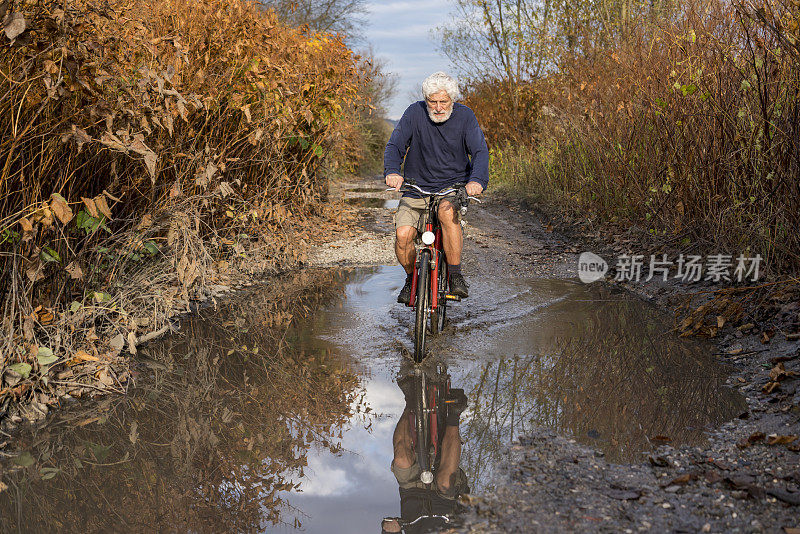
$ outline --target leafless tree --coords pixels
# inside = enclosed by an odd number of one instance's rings
[[[366,23],[365,16],[368,12],[366,0],[260,0],[263,4],[273,9],[284,20],[294,25],[302,25],[307,24],[311,30],[327,32],[344,34],[350,42],[358,41],[363,38],[362,29]]]

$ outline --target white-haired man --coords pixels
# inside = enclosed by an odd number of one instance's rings
[[[412,180],[424,190],[438,191],[457,183],[466,183],[467,195],[477,196],[487,187],[489,154],[484,135],[472,110],[456,101],[461,97],[457,81],[443,72],[436,72],[427,78],[422,85],[424,99],[409,106],[396,126],[386,147],[384,157],[384,176],[387,185],[399,190],[405,180]],[[426,201],[413,192],[404,192],[395,218],[396,230],[395,252],[399,261],[406,271],[406,281],[398,297],[398,302],[407,304],[410,298],[413,269],[416,257],[414,242]],[[461,271],[461,256],[463,240],[459,214],[452,201],[446,198],[440,202],[438,214],[443,233],[443,244],[448,264],[450,293],[464,298],[468,296],[468,288]]]

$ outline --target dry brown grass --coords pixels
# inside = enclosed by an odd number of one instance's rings
[[[682,246],[734,254],[761,255],[771,274],[796,273],[800,267],[800,191],[797,178],[800,173],[800,32],[798,28],[798,4],[795,0],[731,3],[696,0],[681,3],[669,16],[643,17],[623,33],[606,36],[613,46],[587,44],[580,54],[564,50],[554,62],[558,68],[535,84],[538,116],[510,117],[505,126],[489,121],[489,136],[498,139],[493,152],[494,175],[547,202],[605,223],[637,224]],[[536,130],[527,139],[511,126],[521,124],[524,118],[536,120]],[[474,96],[494,94],[480,87]]]
[[[288,238],[298,221],[321,213],[327,185],[322,166],[352,166],[358,133],[349,120],[362,104],[358,92],[369,79],[359,70],[357,57],[337,38],[286,27],[256,3],[243,0],[201,0],[150,2],[139,0],[33,0],[10,6],[16,17],[25,17],[27,30],[0,43],[0,183],[0,295],[3,301],[0,371],[15,366],[10,379],[0,385],[0,415],[12,401],[35,399],[49,388],[43,379],[83,352],[99,361],[116,361],[119,350],[106,342],[119,334],[131,349],[139,335],[164,328],[170,316],[209,295],[208,284],[227,284],[236,273],[264,272],[298,261],[299,253]],[[58,359],[55,365],[47,364],[51,349]],[[114,376],[108,386],[122,385]]]

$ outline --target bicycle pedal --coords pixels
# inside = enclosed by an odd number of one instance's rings
[[[451,300],[459,302],[463,299],[459,296],[450,294],[445,294],[445,298],[448,300]]]

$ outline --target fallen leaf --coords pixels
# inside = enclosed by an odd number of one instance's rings
[[[71,279],[78,280],[83,278],[83,272],[80,266],[76,261],[72,261],[65,267],[65,271],[69,274]]]
[[[780,388],[780,383],[776,381],[770,381],[762,387],[762,392],[769,394]]]
[[[39,307],[36,312],[36,320],[41,324],[45,326],[53,323],[55,317],[51,309],[42,307]]]
[[[151,214],[148,213],[143,216],[141,221],[137,227],[136,230],[138,231],[142,231],[152,226],[152,218]]]
[[[28,467],[36,463],[31,453],[27,451],[20,454],[12,459],[12,462],[17,465],[24,467]]]
[[[23,230],[23,232],[32,232],[33,230],[33,226],[29,219],[25,218],[27,217],[22,217],[19,221],[19,223]]]
[[[789,444],[793,442],[797,439],[797,435],[782,435],[772,434],[767,437],[767,441],[765,442],[769,445],[774,445]]]
[[[20,375],[24,379],[28,377],[32,368],[30,364],[24,362],[13,364],[8,366],[8,368]]]
[[[109,342],[112,348],[116,351],[121,351],[124,347],[125,343],[125,339],[122,334],[118,334],[112,338]]]
[[[729,348],[727,352],[730,355],[736,355],[744,351],[742,345],[737,343]]]
[[[99,358],[90,354],[83,350],[78,350],[68,363],[68,365],[74,365],[80,363],[89,361],[90,362],[99,361]]]
[[[73,124],[71,128],[71,138],[75,140],[75,142],[78,146],[78,153],[80,153],[84,144],[92,141],[92,138],[88,135],[86,131],[79,127]]]
[[[9,40],[13,40],[25,31],[26,27],[26,22],[23,15],[19,12],[15,12],[10,15],[9,20],[4,29],[6,35]]]
[[[722,328],[724,326],[725,322],[726,321],[724,317],[718,315],[716,318],[717,322],[717,326],[718,328]]]
[[[133,331],[129,331],[127,336],[128,348],[129,352],[134,355],[137,353],[137,347],[136,349],[137,339],[135,334]]]
[[[695,473],[687,473],[674,478],[667,486],[676,485],[681,485],[686,484],[697,477]]]

